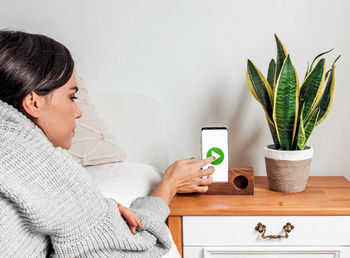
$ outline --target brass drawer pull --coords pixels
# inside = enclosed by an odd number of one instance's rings
[[[290,223],[288,222],[287,224],[283,226],[283,230],[285,233],[285,235],[269,235],[265,236],[266,228],[266,226],[259,222],[255,228],[259,233],[262,233],[261,237],[264,239],[268,238],[271,239],[275,239],[288,238],[288,233],[290,233],[294,228],[294,226]]]

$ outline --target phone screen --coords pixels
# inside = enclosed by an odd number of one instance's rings
[[[202,159],[212,156],[216,157],[215,161],[203,167],[204,170],[210,166],[213,166],[215,170],[212,176],[213,178],[213,182],[228,182],[228,131],[226,127],[204,127],[201,131]]]

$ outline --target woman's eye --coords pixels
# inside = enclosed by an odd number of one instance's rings
[[[73,100],[78,99],[78,97],[74,96],[75,97],[71,97],[72,101],[75,101]]]

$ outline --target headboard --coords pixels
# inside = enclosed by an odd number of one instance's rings
[[[91,93],[90,91],[89,95],[96,108],[97,113],[105,123],[110,133],[115,136],[117,145],[121,147],[126,153],[127,157],[126,161],[141,163],[145,163],[157,167],[163,174],[168,165],[167,144],[164,119],[161,104],[153,97],[141,94],[128,94],[106,93]]]

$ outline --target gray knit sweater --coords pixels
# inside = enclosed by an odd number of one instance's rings
[[[0,257],[17,257],[21,258],[54,256],[55,257],[161,257],[169,251],[171,244],[165,222],[169,212],[169,208],[165,201],[157,197],[148,196],[136,199],[131,205],[131,210],[140,218],[143,228],[134,236],[120,214],[117,205],[113,200],[104,198],[83,167],[76,163],[66,150],[54,147],[44,134],[42,130],[16,109],[0,100]]]

